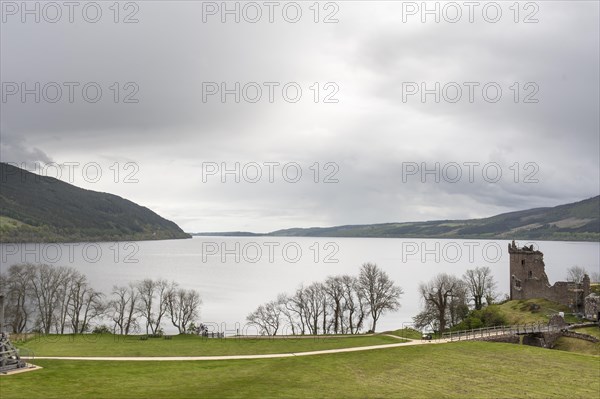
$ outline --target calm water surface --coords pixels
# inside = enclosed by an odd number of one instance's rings
[[[109,293],[113,285],[121,285],[148,277],[173,280],[186,288],[193,288],[201,292],[203,301],[200,320],[226,326],[227,330],[234,332],[238,322],[243,329],[246,315],[258,306],[284,292],[291,293],[300,285],[323,280],[329,275],[344,274],[357,275],[362,262],[374,262],[388,273],[394,281],[404,289],[400,311],[382,316],[378,324],[378,330],[394,329],[411,322],[412,317],[419,312],[421,305],[417,286],[442,271],[460,276],[469,268],[488,266],[492,269],[500,292],[508,293],[509,281],[507,241],[411,239],[336,238],[225,237],[197,237],[186,240],[147,241],[128,243],[54,244],[2,244],[0,266],[2,271],[12,264],[21,262],[42,263],[71,266],[86,274],[96,289]],[[584,266],[590,272],[600,270],[600,244],[595,242],[556,242],[540,241],[534,243],[544,254],[547,275],[552,283],[565,278],[567,268],[574,265]],[[165,323],[166,330],[170,332],[171,328]]]

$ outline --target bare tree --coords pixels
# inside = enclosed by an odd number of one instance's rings
[[[343,309],[342,304],[344,297],[344,288],[343,281],[341,276],[329,276],[326,280],[323,286],[325,292],[330,300],[329,304],[333,312],[332,317],[333,330],[334,334],[338,334],[343,327]]]
[[[106,307],[102,300],[103,294],[93,289],[89,284],[86,277],[84,277],[73,281],[71,285],[71,305],[69,315],[72,331],[75,333],[83,333],[89,330],[89,326],[92,320],[101,316],[105,313]]]
[[[145,279],[135,284],[139,294],[140,303],[139,308],[139,313],[145,320],[145,329],[147,335],[150,331],[150,327],[153,322],[154,316],[154,307],[156,284],[152,279]]]
[[[586,268],[575,265],[567,269],[567,281],[575,283],[582,283],[584,275],[588,274],[587,273]]]
[[[394,285],[394,283],[385,272],[377,267],[377,265],[370,263],[366,263],[362,265],[358,279],[360,288],[363,292],[369,306],[369,312],[372,318],[372,326],[371,331],[375,331],[377,321],[384,312],[397,310],[400,306],[399,299],[404,291],[398,286]]]
[[[124,323],[126,308],[129,302],[129,298],[127,296],[127,287],[121,286],[113,286],[112,294],[113,298],[108,303],[108,311],[112,320],[114,324],[113,331],[116,333],[118,329],[119,334],[124,335]]]
[[[295,318],[301,334],[303,335],[306,333],[306,329],[308,322],[306,311],[307,306],[306,303],[306,299],[304,287],[300,286],[296,291],[293,296],[286,297],[288,300],[284,302],[284,307],[291,312],[295,313]]]
[[[302,331],[301,323],[298,316],[301,312],[297,311],[295,307],[291,297],[286,294],[278,294],[277,301],[280,305],[281,312],[283,316],[287,319],[287,322],[291,330],[292,335],[296,335],[296,333]]]
[[[436,320],[436,324],[440,332],[445,331],[448,321],[452,322],[451,317],[449,313],[453,295],[460,290],[462,294],[463,285],[462,281],[454,276],[443,273],[437,275],[427,283],[420,283],[419,290],[425,303],[425,308],[420,314],[415,317],[415,323],[418,328],[432,323],[432,320]]]
[[[137,283],[137,288],[140,300],[139,312],[146,322],[146,333],[158,334],[160,330],[162,319],[166,313],[168,308],[167,303],[168,292],[172,285],[165,280],[159,280],[155,281],[151,279],[145,279]]]
[[[63,279],[60,283],[58,289],[58,299],[55,311],[56,312],[54,322],[57,335],[58,334],[64,334],[67,326],[69,311],[72,303],[73,297],[72,295],[73,285],[85,283],[86,278],[81,273],[71,268],[65,268],[65,274]]]
[[[319,332],[319,323],[322,319],[320,318],[325,314],[326,296],[323,285],[317,281],[304,289],[305,302],[304,303],[304,313],[306,316],[307,324],[310,334],[317,335]]]
[[[276,301],[271,301],[264,305],[260,305],[256,310],[247,316],[247,321],[251,324],[258,326],[261,334],[272,335],[276,335],[280,327],[281,321],[281,309],[280,304]]]
[[[433,303],[429,301],[425,301],[423,310],[413,317],[414,326],[418,329],[426,329],[435,331],[439,331],[439,321],[438,311]]]
[[[342,292],[343,299],[344,321],[351,335],[359,332],[362,327],[366,314],[367,304],[364,296],[358,285],[358,280],[356,277],[348,275],[341,276]]]
[[[157,293],[157,302],[156,300],[157,307],[156,316],[154,320],[154,324],[153,333],[156,334],[160,329],[163,316],[167,313],[168,307],[167,298],[168,300],[168,292],[178,285],[174,282],[169,283],[165,280],[161,280],[156,281]]]
[[[114,286],[112,291],[113,299],[109,302],[108,306],[114,325],[114,330],[120,332],[118,333],[127,335],[135,330],[137,326],[138,305],[139,297],[139,293],[134,284],[131,283],[127,286]]]
[[[194,290],[187,290],[182,288],[178,288],[173,284],[167,292],[167,311],[171,319],[173,325],[178,328],[179,334],[183,334],[187,333],[187,328],[194,319],[198,317],[200,306],[202,302],[199,293]]]
[[[16,264],[10,266],[6,274],[0,275],[0,290],[5,296],[5,324],[11,326],[13,332],[20,333],[26,330],[31,317],[34,311],[30,293],[30,282],[35,273],[35,266],[30,264]]]
[[[49,334],[52,326],[55,321],[56,313],[56,309],[60,302],[61,298],[61,287],[70,275],[69,269],[62,267],[55,267],[45,264],[35,267],[35,272],[31,280],[31,287],[34,301],[38,310],[38,319],[41,329],[45,334]]]
[[[491,304],[495,295],[494,291],[496,286],[490,267],[484,266],[486,267],[477,267],[474,269],[470,269],[465,272],[463,279],[467,285],[468,291],[470,296],[474,302],[475,309],[478,310],[482,309],[483,305],[483,301],[485,298],[487,305]]]
[[[268,315],[265,309],[264,305],[259,305],[259,307],[254,311],[247,316],[246,319],[249,324],[257,326],[259,330],[259,334],[264,335],[271,335],[269,324],[267,323]]]

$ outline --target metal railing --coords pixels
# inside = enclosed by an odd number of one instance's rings
[[[563,327],[556,325],[552,325],[545,323],[529,323],[525,324],[508,326],[497,326],[466,330],[446,332],[438,339],[449,339],[450,341],[459,340],[468,340],[489,337],[494,337],[510,335],[519,335],[536,333],[553,332],[560,331]]]

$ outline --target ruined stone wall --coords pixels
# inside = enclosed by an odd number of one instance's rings
[[[599,321],[598,316],[600,312],[600,296],[593,294],[589,294],[591,295],[586,296],[584,302],[584,315],[586,319],[591,320]]]
[[[523,300],[535,298],[543,298],[571,307],[582,307],[583,303],[583,299],[589,292],[589,277],[585,276],[583,284],[574,284],[561,281],[551,285],[545,272],[545,264],[543,260],[543,253],[532,248],[534,246],[518,248],[514,241],[508,246],[510,261],[510,298],[513,300]]]

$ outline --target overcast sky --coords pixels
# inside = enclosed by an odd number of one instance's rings
[[[231,14],[220,15],[221,2],[123,2],[117,16],[111,2],[97,2],[103,14],[94,24],[95,7],[72,9],[74,22],[69,22],[69,9],[40,8],[40,21],[22,12],[20,2],[2,2],[1,55],[2,104],[1,121],[1,157],[3,162],[16,162],[55,177],[55,168],[39,168],[46,163],[78,163],[70,177],[65,166],[61,178],[84,188],[113,193],[150,208],[190,232],[244,230],[262,232],[283,228],[479,217],[510,211],[571,202],[599,195],[599,2],[595,1],[554,1],[521,3],[518,15],[512,1],[485,7],[485,1],[471,11],[462,1],[449,6],[439,2],[440,22],[420,11],[421,2],[321,2],[317,16],[312,2],[278,2],[269,21],[269,8],[260,1],[261,18],[252,4],[229,2],[229,8],[240,7],[239,24]],[[221,102],[221,82],[231,89],[240,81],[239,104],[231,93]],[[240,163],[239,184],[233,174],[222,175],[223,166],[232,170]],[[423,166],[434,171],[439,162],[439,183],[434,172],[422,175]],[[103,174],[96,183],[93,165],[99,165]],[[102,98],[93,103],[96,87],[102,88]],[[262,97],[255,103],[257,85],[262,88]],[[254,182],[258,163],[263,177]],[[297,102],[293,102],[298,87],[303,91]],[[62,88],[62,97],[54,102],[58,87]],[[439,85],[439,102],[435,102],[436,81]],[[421,89],[432,90],[422,101]],[[269,102],[269,86],[273,91],[273,102]],[[128,17],[138,23],[122,23]],[[87,98],[81,93],[87,83]],[[74,96],[69,102],[69,84]]]

